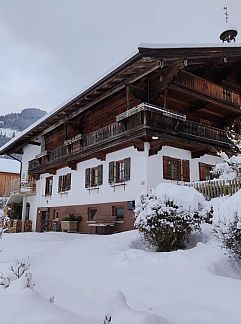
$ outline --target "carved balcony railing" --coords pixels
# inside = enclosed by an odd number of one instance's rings
[[[241,99],[240,95],[232,91],[230,91],[221,86],[202,78],[185,71],[182,71],[176,76],[174,80],[174,84],[190,89],[218,100],[221,100],[230,103],[234,105],[241,106]]]
[[[73,156],[80,155],[86,156],[95,150],[103,150],[107,144],[110,145],[115,142],[121,143],[123,138],[132,139],[134,133],[136,138],[150,131],[156,134],[168,134],[172,136],[186,138],[212,145],[222,145],[227,147],[230,143],[223,130],[200,124],[186,119],[185,115],[175,111],[169,110],[149,104],[143,103],[131,109],[130,109],[116,117],[116,122],[85,135],[77,136],[71,140],[65,141],[66,144],[42,155],[36,156],[36,159],[29,161],[29,170],[30,172],[59,161],[63,160],[71,162]]]

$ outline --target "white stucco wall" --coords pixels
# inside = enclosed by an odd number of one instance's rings
[[[219,157],[205,154],[205,155],[199,158],[191,159],[191,152],[187,150],[172,147],[168,146],[163,146],[161,150],[155,155],[148,157],[147,162],[147,188],[154,188],[161,182],[170,182],[170,180],[163,179],[163,156],[168,156],[179,159],[189,160],[190,164],[190,181],[199,181],[199,161],[207,164],[214,165],[223,160]]]
[[[169,156],[174,158],[190,160],[190,180],[193,181],[199,180],[199,162],[210,164],[214,164],[221,160],[217,156],[205,155],[200,158],[191,159],[191,152],[186,150],[165,146],[156,155],[148,156],[149,150],[149,143],[145,143],[145,151],[139,152],[133,147],[128,148],[111,153],[106,156],[106,161],[101,161],[94,158],[77,164],[77,170],[72,170],[67,167],[58,170],[55,176],[53,174],[53,184],[52,195],[45,196],[45,180],[50,174],[41,175],[40,180],[37,181],[36,194],[35,196],[28,197],[27,202],[30,202],[30,218],[35,226],[36,220],[37,208],[42,207],[52,207],[72,205],[80,205],[135,200],[136,196],[150,188],[156,187],[159,183],[167,180],[163,179],[163,156]],[[126,186],[111,186],[108,182],[109,162],[121,160],[130,157],[131,159],[130,181],[126,181]],[[97,166],[103,164],[103,184],[97,189],[90,190],[85,188],[85,169]],[[59,176],[71,173],[71,190],[64,193],[58,193],[58,184]],[[28,159],[32,159],[39,152],[41,148],[30,145],[24,152],[25,170],[26,170]]]
[[[147,167],[147,151],[139,152],[132,147],[111,153],[106,156],[106,161],[102,161],[94,159],[78,163],[76,172],[67,167],[58,170],[56,175],[53,176],[53,192],[51,196],[44,196],[45,190],[45,178],[51,175],[48,174],[42,175],[39,182],[40,184],[40,193],[38,193],[38,207],[50,207],[57,206],[76,205],[100,203],[121,201],[134,200],[139,192],[146,191]],[[108,182],[109,162],[121,160],[129,157],[131,158],[131,176],[129,181],[126,181],[126,186],[111,186]],[[97,189],[90,190],[85,188],[85,169],[98,166],[98,165],[103,164],[103,184]],[[64,193],[58,193],[58,177],[71,172],[71,190]]]
[[[35,158],[35,156],[41,152],[41,148],[40,146],[28,144],[23,148],[22,163],[22,169],[21,178],[24,179],[25,179],[28,173],[28,162],[33,159]]]

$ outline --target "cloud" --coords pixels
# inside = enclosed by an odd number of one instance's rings
[[[153,0],[124,0],[120,1],[108,0],[60,0],[1,0],[0,7],[0,40],[1,44],[0,77],[0,113],[4,114],[10,111],[17,111],[27,107],[38,107],[49,111],[84,88],[104,74],[126,57],[135,51],[140,43],[198,43],[219,42],[218,36],[224,25],[223,4],[218,0],[181,0],[171,0],[167,1]],[[238,13],[241,7],[237,0],[230,0],[231,11],[233,20],[239,21]]]

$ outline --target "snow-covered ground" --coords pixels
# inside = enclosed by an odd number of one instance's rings
[[[231,264],[210,232],[210,225],[206,225],[202,235],[193,236],[194,242],[198,238],[199,242],[190,249],[166,253],[157,253],[144,250],[143,245],[136,231],[132,231],[108,236],[104,236],[58,233],[43,233],[5,234],[0,242],[0,273],[11,276],[10,266],[17,260],[21,261],[29,258],[31,265],[30,270],[35,284],[34,289],[25,288],[24,277],[12,282],[8,288],[0,287],[0,324],[7,324],[58,324],[103,324],[105,316],[111,319],[110,324],[235,324],[241,323],[241,272]],[[54,303],[49,301],[54,295]]]

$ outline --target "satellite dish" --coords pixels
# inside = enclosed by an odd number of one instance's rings
[[[223,8],[225,12],[225,14],[226,24],[228,28],[223,32],[220,35],[220,39],[224,42],[230,43],[230,42],[234,41],[234,42],[236,41],[236,37],[238,33],[237,29],[233,27],[229,27],[228,24],[228,20],[229,16],[228,12],[228,8],[227,6]]]
[[[221,33],[220,38],[223,42],[225,42],[229,43],[233,41],[235,42],[236,41],[236,37],[238,33],[239,32],[235,29],[228,29]]]

